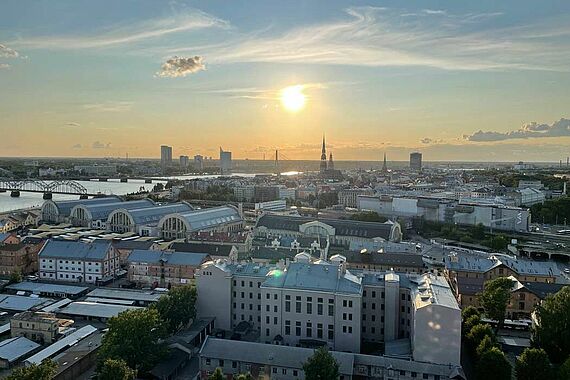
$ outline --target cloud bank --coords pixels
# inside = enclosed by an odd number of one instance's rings
[[[534,122],[523,125],[520,129],[507,132],[485,131],[480,130],[470,135],[465,135],[464,139],[469,141],[478,142],[484,142],[501,141],[515,139],[543,138],[548,137],[559,137],[570,136],[570,119],[563,118],[551,124],[541,124]]]
[[[95,149],[106,149],[110,148],[111,144],[109,143],[102,143],[99,141],[95,141],[94,143],[93,141],[92,148]]]
[[[20,54],[16,51],[15,50],[8,47],[6,45],[0,44],[0,57],[3,58],[16,58],[20,57]]]
[[[174,56],[166,61],[161,67],[160,71],[156,73],[157,76],[162,77],[169,77],[173,78],[180,77],[185,77],[186,75],[195,73],[206,69],[205,65],[203,61],[203,57],[199,56],[189,57],[187,58]]]

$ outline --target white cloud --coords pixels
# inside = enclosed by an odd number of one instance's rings
[[[92,111],[105,112],[122,112],[131,110],[132,106],[135,103],[128,101],[117,101],[115,102],[93,103],[83,105],[82,108]]]
[[[68,122],[64,124],[64,126],[69,127],[75,127],[73,128],[81,127],[81,124],[76,122]]]
[[[186,12],[180,13],[172,17],[161,18],[129,25],[121,26],[115,26],[107,31],[92,35],[76,36],[71,37],[65,36],[44,36],[25,38],[11,42],[14,45],[31,48],[66,50],[69,49],[87,49],[106,48],[138,43],[147,40],[160,38],[171,34],[206,28],[227,28],[229,23],[204,12],[196,10],[192,10]]]
[[[9,69],[11,66],[9,64],[1,63],[0,64],[0,69]]]
[[[563,35],[570,33],[570,29],[564,20],[551,20],[547,23],[500,29],[489,29],[488,24],[482,24],[482,29],[477,30],[472,26],[490,17],[501,17],[500,13],[454,15],[431,10],[431,14],[423,12],[401,17],[401,11],[389,10],[371,7],[348,8],[344,19],[296,28],[277,35],[270,35],[271,30],[229,38],[227,43],[201,47],[200,52],[207,56],[213,64],[226,64],[244,62],[255,62],[365,66],[424,66],[452,70],[490,70],[523,69],[569,71],[568,60],[570,56],[570,39],[552,39],[547,36],[554,34]],[[170,51],[178,55],[193,48],[181,47]],[[536,38],[537,29],[545,36]]]
[[[187,58],[174,56],[166,61],[161,67],[160,71],[156,73],[157,76],[162,77],[169,77],[173,78],[178,77],[185,77],[186,75],[195,73],[206,69],[205,65],[201,56],[188,57]]]
[[[499,141],[515,139],[543,138],[548,137],[559,137],[570,136],[570,119],[563,118],[551,124],[541,124],[534,122],[525,124],[517,130],[505,132],[489,131],[480,130],[470,135],[465,135],[464,139],[475,142],[482,142]]]
[[[6,45],[0,44],[0,57],[3,58],[16,58],[20,57],[20,54],[16,51],[15,50],[8,47]]]
[[[102,143],[99,141],[95,141],[94,143],[93,141],[92,148],[95,149],[106,149],[110,148],[111,144],[109,143]]]

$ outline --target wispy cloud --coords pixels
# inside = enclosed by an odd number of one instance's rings
[[[93,103],[85,104],[81,107],[86,110],[101,112],[122,112],[131,110],[134,103],[129,101],[108,101],[110,102],[98,103]]]
[[[62,50],[73,49],[92,49],[113,47],[137,43],[151,39],[155,39],[176,33],[184,32],[192,30],[216,27],[217,28],[225,28],[229,26],[227,22],[202,11],[192,10],[169,17],[161,18],[129,25],[116,25],[107,30],[93,35],[75,36],[49,36],[27,37],[13,41],[12,44],[19,47]]]
[[[186,75],[196,73],[196,72],[206,70],[206,67],[202,56],[186,57],[188,58],[174,56],[166,61],[161,67],[160,71],[156,73],[156,76],[161,77],[168,77],[172,78],[181,77],[185,77]]]
[[[15,50],[5,45],[1,44],[0,45],[0,57],[3,58],[16,58],[20,57],[20,53]]]
[[[99,141],[96,141],[92,143],[92,148],[95,149],[107,149],[111,147],[111,144],[109,143],[103,143]]]
[[[424,66],[452,70],[492,70],[523,69],[569,71],[568,60],[570,56],[570,39],[551,40],[547,37],[535,37],[537,29],[546,35],[570,33],[570,28],[564,20],[550,20],[541,24],[505,29],[492,29],[486,24],[474,29],[472,25],[490,17],[500,17],[500,13],[454,15],[438,10],[428,10],[402,18],[401,11],[370,7],[347,8],[345,19],[292,29],[279,35],[271,35],[272,30],[228,39],[226,44],[201,47],[200,52],[209,57],[212,64],[227,64],[239,62],[264,62],[361,66]],[[189,46],[168,50],[175,54],[189,50]]]
[[[212,89],[196,90],[196,92],[218,95],[233,98],[268,100],[280,100],[281,88],[244,87],[238,87],[236,88]],[[335,85],[349,85],[353,83],[349,82],[310,82],[308,83],[294,83],[289,86],[301,86],[301,91],[307,91],[306,96],[310,98],[310,92],[314,90],[323,90]]]
[[[63,125],[66,127],[71,127],[76,128],[81,127],[81,124],[77,122],[68,122]]]
[[[475,142],[484,142],[499,141],[515,139],[543,138],[548,137],[561,137],[570,136],[570,119],[565,119],[563,118],[551,124],[541,124],[534,122],[525,124],[517,130],[505,132],[487,131],[480,130],[470,135],[465,135],[464,139]]]
[[[79,143],[75,144],[72,146],[72,149],[78,150],[76,149],[82,149],[82,145]]]

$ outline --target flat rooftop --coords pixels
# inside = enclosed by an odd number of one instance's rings
[[[163,295],[159,293],[130,290],[125,290],[97,288],[87,294],[88,297],[118,299],[139,301],[146,302],[156,302]]]
[[[121,305],[97,303],[93,302],[77,301],[79,302],[73,302],[66,306],[60,309],[58,313],[72,316],[76,316],[98,318],[104,318],[108,319],[116,316],[123,311],[140,309],[140,307]]]
[[[17,283],[6,286],[6,288],[11,290],[18,291],[23,291],[30,292],[36,294],[44,293],[57,294],[65,294],[73,296],[77,296],[89,290],[89,288],[80,286],[64,285],[55,284],[38,282],[32,282],[26,281],[24,282]]]

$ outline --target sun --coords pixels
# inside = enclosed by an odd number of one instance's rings
[[[306,96],[303,92],[304,86],[302,85],[294,85],[283,88],[280,92],[280,98],[281,102],[285,109],[291,112],[297,112],[303,109],[305,105],[306,101]]]

